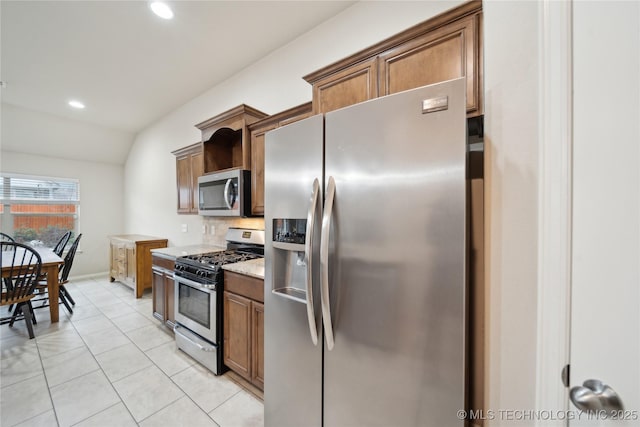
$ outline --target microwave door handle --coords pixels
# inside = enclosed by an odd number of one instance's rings
[[[320,248],[321,282],[322,286],[321,291],[322,314],[328,350],[332,350],[334,346],[334,336],[330,309],[329,286],[329,270],[328,266],[329,258],[329,243],[332,214],[336,189],[334,177],[330,176],[328,181],[324,212],[322,222],[322,228]]]
[[[226,182],[224,190],[224,195],[223,193],[224,200],[229,210],[232,210],[232,205],[229,201],[229,191],[231,184],[232,186],[233,180],[229,178]]]
[[[308,322],[312,343],[317,346],[318,336],[316,323],[313,296],[313,240],[315,225],[315,220],[320,186],[317,177],[313,183],[313,189],[307,219],[306,229],[305,248],[306,276],[307,284],[306,301]]]

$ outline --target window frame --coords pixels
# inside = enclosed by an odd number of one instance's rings
[[[0,176],[0,217],[2,232],[15,237],[15,218],[26,217],[71,217],[73,222],[72,233],[77,236],[80,232],[80,180],[73,178],[42,176],[26,174],[8,173],[2,172]],[[57,197],[53,194],[54,184],[44,189],[48,190],[48,197],[17,197],[13,190],[21,181],[28,185],[31,180],[35,186],[40,182],[58,183],[72,190],[66,197]],[[73,212],[41,212],[15,211],[11,206],[36,206],[38,205],[55,206],[74,205]],[[38,233],[47,226],[34,230]]]

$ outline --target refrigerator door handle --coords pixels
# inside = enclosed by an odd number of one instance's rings
[[[332,350],[334,346],[334,336],[330,309],[329,286],[329,271],[328,267],[329,255],[329,240],[333,207],[335,195],[335,180],[331,175],[328,180],[327,193],[325,201],[325,205],[322,223],[322,228],[320,250],[321,278],[322,285],[321,294],[323,321],[328,350]]]
[[[318,341],[318,336],[316,323],[313,296],[313,264],[312,260],[313,248],[313,238],[315,226],[315,219],[320,188],[318,179],[316,178],[313,183],[313,189],[311,201],[307,217],[306,231],[305,248],[306,276],[307,284],[306,301],[308,321],[311,337],[314,347]]]

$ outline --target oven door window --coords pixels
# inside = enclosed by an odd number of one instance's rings
[[[199,290],[179,282],[179,290],[178,309],[179,313],[208,329],[211,327],[210,307],[211,301],[211,294],[205,291]]]

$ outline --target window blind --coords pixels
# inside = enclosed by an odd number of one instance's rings
[[[66,202],[79,202],[79,181],[75,179],[55,178],[2,174],[2,186],[0,187],[2,199],[6,201],[31,201]]]

